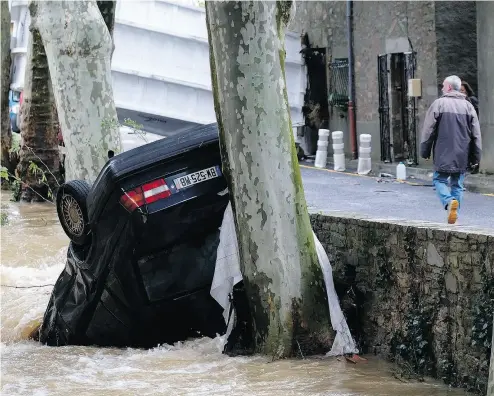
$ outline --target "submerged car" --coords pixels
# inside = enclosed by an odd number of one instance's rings
[[[70,239],[66,266],[55,284],[40,330],[40,341],[49,345],[85,345],[151,347],[200,335],[211,336],[224,333],[226,329],[222,308],[210,295],[222,218],[229,201],[227,185],[222,173],[217,126],[214,124],[196,127],[171,137],[153,142],[110,158],[91,187],[84,181],[70,181],[61,186],[57,194],[57,209],[61,225]]]

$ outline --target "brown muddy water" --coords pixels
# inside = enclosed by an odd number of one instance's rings
[[[4,193],[2,199],[2,211],[8,214],[9,223],[1,228],[1,394],[6,396],[17,395],[106,395],[228,395],[289,396],[293,395],[376,396],[393,395],[412,396],[467,395],[463,391],[450,388],[433,380],[423,382],[402,382],[393,377],[393,366],[370,355],[368,363],[351,364],[336,358],[271,361],[262,356],[230,358],[222,354],[222,338],[203,338],[170,345],[163,345],[150,350],[101,348],[93,347],[48,347],[26,339],[28,333],[41,321],[52,287],[12,288],[7,286],[21,287],[52,285],[63,268],[68,240],[58,222],[54,206],[47,204],[15,204],[8,201],[8,194]]]

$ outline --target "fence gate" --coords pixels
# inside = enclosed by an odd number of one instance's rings
[[[391,153],[390,119],[389,110],[388,76],[388,55],[378,55],[378,75],[379,97],[379,107],[380,129],[381,157],[381,161],[386,162],[392,162]]]
[[[404,54],[404,82],[405,94],[403,99],[404,129],[404,138],[408,148],[408,157],[407,161],[409,165],[418,165],[417,150],[416,114],[416,97],[408,97],[408,80],[414,78],[416,67],[416,52],[408,52]]]

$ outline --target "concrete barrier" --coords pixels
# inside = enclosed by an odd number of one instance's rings
[[[319,129],[319,138],[317,144],[317,148],[315,160],[315,167],[320,168],[325,168],[327,163],[327,153],[329,134],[329,130],[325,129]]]
[[[333,157],[334,169],[336,171],[346,171],[345,159],[344,148],[343,135],[343,131],[334,131],[332,134]]]
[[[361,175],[365,175],[369,173],[372,169],[371,158],[371,134],[361,134],[360,137],[359,153],[357,173]]]

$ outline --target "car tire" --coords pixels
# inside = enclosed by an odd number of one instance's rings
[[[87,244],[90,239],[90,230],[87,209],[86,200],[90,190],[89,184],[81,180],[74,180],[63,184],[58,190],[56,200],[57,213],[61,224],[66,234],[74,244],[79,246]]]

